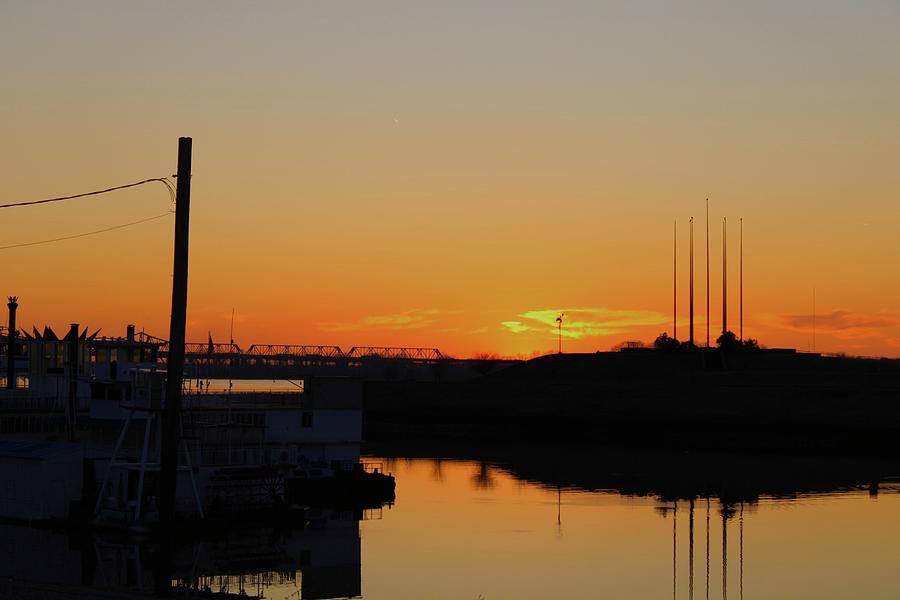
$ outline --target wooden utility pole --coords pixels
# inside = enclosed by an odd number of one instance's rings
[[[162,440],[159,505],[161,519],[165,523],[171,523],[175,515],[176,479],[178,460],[178,444],[181,433],[181,395],[183,379],[187,298],[190,194],[192,138],[180,137],[178,145],[178,161],[177,174],[173,280],[166,390]]]

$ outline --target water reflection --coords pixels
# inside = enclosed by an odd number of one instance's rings
[[[316,511],[299,527],[288,529],[245,527],[199,541],[177,543],[171,559],[171,588],[180,597],[219,598],[280,598],[313,599],[360,597],[361,593],[361,568],[360,521],[381,518],[381,508],[358,513],[343,511]],[[12,525],[1,525],[2,553],[0,576],[7,584],[0,592],[0,597],[18,598],[37,593],[75,593],[79,590],[125,591],[150,595],[154,590],[159,547],[150,541],[97,533],[64,533]]]
[[[805,457],[701,456],[538,448],[441,450],[432,457],[387,459],[398,482],[397,504],[384,521],[363,525],[363,590],[366,600],[397,597],[482,598],[743,598],[746,586],[749,598],[846,598],[865,588],[868,598],[896,598],[900,587],[893,574],[900,552],[894,541],[900,534],[900,501],[893,475],[900,471],[892,462]]]
[[[398,479],[395,505],[367,513],[330,510],[310,512],[300,526],[232,528],[200,541],[180,541],[169,555],[171,576],[166,579],[181,597],[294,599],[363,597],[367,600],[402,598],[677,598],[740,598],[789,598],[852,598],[863,588],[868,598],[896,598],[900,592],[893,570],[900,557],[900,496],[891,463],[820,459],[661,455],[569,450],[556,453],[506,450],[452,454],[444,451],[427,458],[377,456]],[[3,524],[0,528],[0,597],[56,597],[59,590],[98,590],[152,593],[162,552],[153,543],[109,535],[64,533]]]
[[[721,532],[722,598],[728,598],[728,528],[737,516],[739,540],[738,557],[739,598],[743,599],[743,575],[744,563],[743,545],[744,503],[740,502],[737,507],[725,504],[721,505],[718,512],[721,519]],[[672,517],[672,596],[677,598],[678,582],[678,510],[680,506],[683,511],[685,502],[675,501],[669,506],[656,506],[656,512],[665,518]],[[688,536],[687,593],[690,600],[694,599],[695,583],[695,526],[696,500],[692,498],[686,502],[688,511]],[[706,557],[705,586],[705,596],[709,599],[710,589],[710,521],[711,507],[710,498],[705,498],[705,533],[706,537],[705,548]]]
[[[477,471],[473,475],[472,480],[475,486],[479,489],[491,489],[496,485],[492,474],[492,470],[488,463],[481,461],[478,465]]]
[[[521,481],[552,489],[560,488],[594,492],[612,491],[627,495],[656,496],[664,500],[713,497],[721,499],[733,508],[741,502],[754,502],[761,496],[791,499],[806,494],[840,493],[850,490],[867,489],[870,495],[877,497],[880,483],[900,473],[900,461],[806,456],[670,453],[569,446],[555,447],[509,445],[501,447],[370,447],[369,451],[392,472],[422,460],[430,463],[434,481],[442,481],[445,461],[462,461],[476,463],[477,471],[472,474],[472,483],[479,488],[488,489],[494,486],[493,475],[498,469]],[[391,456],[390,452],[402,452],[403,456]]]

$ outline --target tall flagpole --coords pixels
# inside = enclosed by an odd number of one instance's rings
[[[743,341],[743,246],[742,225],[743,219],[740,217],[740,300],[739,304],[740,310],[739,330],[740,340]]]
[[[693,229],[693,216],[690,219],[690,271],[689,280],[690,290],[689,294],[690,316],[690,328],[689,337],[690,345],[694,346],[694,258]]]
[[[706,346],[710,347],[710,276],[709,253],[709,201],[707,197],[706,202]]]
[[[723,306],[722,329],[723,336],[728,331],[727,326],[727,217],[723,217]]]
[[[674,221],[673,250],[673,339],[677,340],[677,220]]]

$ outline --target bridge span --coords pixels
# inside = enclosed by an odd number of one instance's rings
[[[254,344],[244,349],[233,343],[209,343],[186,343],[185,348],[185,376],[197,379],[298,379],[314,376],[354,376],[373,381],[413,380],[418,381],[459,381],[475,378],[508,365],[514,361],[503,360],[455,359],[434,348],[355,346],[346,352],[338,346],[286,344]],[[168,341],[142,332],[138,336],[140,341],[158,345],[158,359],[165,364],[169,352]]]

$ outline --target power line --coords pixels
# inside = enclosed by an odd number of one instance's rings
[[[154,216],[97,230],[55,238],[37,241],[16,244],[4,246],[0,246],[0,251],[10,249],[38,245],[74,239],[98,234],[120,229],[163,218],[170,215],[174,214],[174,211],[167,211],[167,212]]]
[[[153,182],[159,182],[165,185],[173,202],[175,199],[175,191],[170,181],[166,178],[150,178],[144,180],[99,190],[67,196],[32,201],[13,203],[0,205],[0,209],[7,208],[36,205],[75,199],[102,194],[124,189],[138,186]]]

